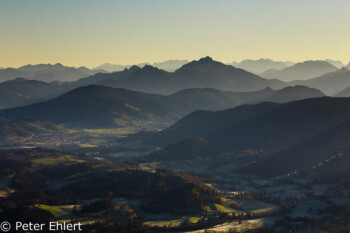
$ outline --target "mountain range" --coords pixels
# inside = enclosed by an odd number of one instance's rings
[[[46,102],[26,106],[17,108],[1,110],[0,115],[5,118],[10,119],[16,119],[23,116],[30,116],[41,121],[49,121],[73,127],[86,127],[90,128],[99,127],[110,127],[137,124],[141,121],[145,122],[152,119],[156,122],[161,118],[163,122],[169,120],[173,120],[189,111],[175,103],[166,100],[165,96],[150,94],[146,94],[139,92],[131,91],[124,89],[117,89],[101,86],[87,86],[76,89],[54,99]]]
[[[266,59],[260,58],[262,59],[254,60],[248,59],[244,60],[239,63],[237,62],[233,62],[229,64],[235,67],[240,68],[253,73],[255,74],[259,74],[272,69],[276,70],[280,70],[285,68],[294,64],[290,62],[274,61],[270,59]]]
[[[247,92],[258,91],[268,87],[275,89],[280,89],[289,86],[301,85],[321,90],[327,95],[348,96],[346,93],[337,94],[350,86],[350,73],[345,67],[339,70],[332,66],[326,63],[327,67],[331,66],[334,71],[309,80],[300,80],[289,82],[283,82],[276,79],[265,79],[241,69],[212,60],[209,56],[196,61],[189,62],[174,72],[168,72],[149,65],[143,67],[133,66],[122,71],[109,73],[98,73],[70,82],[55,81],[47,83],[22,79],[18,79],[0,83],[1,97],[0,104],[0,108],[6,108],[22,106],[49,100],[76,88],[91,85],[100,85],[118,88],[124,88],[143,92],[163,94],[168,95],[185,89],[198,88],[210,88],[227,91],[242,92]],[[282,71],[291,68],[297,73],[303,73],[304,67],[316,62],[307,62],[280,70]],[[34,72],[44,69],[40,66],[32,66],[22,69],[28,69]],[[44,67],[52,67],[52,65],[41,65]],[[61,67],[61,65],[55,65],[54,66]]]
[[[56,81],[74,81],[79,79],[85,77],[101,72],[107,72],[101,69],[97,70],[91,70],[85,67],[79,67],[79,68],[63,66],[63,65],[58,63],[53,65],[49,64],[28,65],[17,68],[8,68],[0,69],[0,81],[4,81],[11,80],[18,78],[23,78],[27,79],[43,81],[47,82]]]
[[[261,176],[275,176],[283,174],[292,173],[296,171],[302,171],[314,168],[321,165],[327,165],[330,161],[331,157],[336,156],[346,151],[348,152],[350,148],[350,121],[348,120],[320,133],[301,142],[286,148],[258,161],[251,165],[240,168],[242,172],[254,173]],[[340,164],[345,161],[341,160],[337,162]],[[349,171],[345,173],[349,175]],[[330,172],[330,174],[335,172]]]
[[[277,70],[273,69],[272,70],[268,70],[260,74],[261,77],[278,79],[286,82],[296,80],[305,80],[315,78],[320,76],[326,73],[334,72],[338,70],[338,68],[325,61],[304,61],[306,62],[298,63],[290,67],[285,68],[281,70]]]
[[[350,97],[350,86],[346,88],[342,91],[336,94],[335,97]]]
[[[149,65],[142,67],[134,66],[119,72],[115,72],[107,74],[98,74],[85,78],[79,80],[70,84],[74,87],[93,84],[103,85],[118,88],[124,88],[151,93],[170,94],[180,90],[191,88],[213,88],[227,91],[244,92],[257,91],[267,87],[278,89],[289,86],[300,85],[318,89],[328,95],[334,95],[343,90],[350,85],[347,74],[341,75],[346,71],[343,67],[341,70],[325,61],[308,61],[303,63],[299,63],[281,70],[269,70],[264,73],[274,73],[277,79],[266,79],[248,72],[242,69],[236,68],[213,60],[208,56],[197,61],[193,61],[186,64],[174,72],[168,72]],[[266,64],[281,64],[267,59],[262,59],[258,60],[245,60],[241,64],[250,64],[257,69]],[[285,75],[290,76],[287,80],[304,78],[308,80],[297,80],[285,82],[281,81]],[[333,75],[335,80],[335,84],[333,84]],[[325,77],[332,76],[329,78]]]
[[[271,87],[277,89],[286,85],[282,82],[277,80],[267,80],[241,69],[235,68],[229,65],[214,61],[208,57],[188,63],[174,72],[169,72],[147,65],[141,68],[136,65],[122,71],[110,73],[99,73],[71,82],[56,82],[44,83],[20,79],[9,81],[5,83],[0,83],[0,89],[2,85],[7,90],[3,93],[4,99],[1,108],[16,107],[48,100],[75,88],[91,85],[102,85],[117,88],[123,88],[150,93],[164,94],[168,95],[184,89],[193,88],[213,88],[226,91],[238,91],[243,92],[258,91],[267,87]]]
[[[234,106],[242,105],[242,106],[217,112],[209,111],[203,111],[207,108],[201,107],[199,111],[196,111],[186,116],[168,128],[167,128],[162,131],[148,134],[143,136],[142,139],[145,143],[162,146],[183,140],[196,137],[202,137],[222,128],[250,119],[263,112],[271,109],[278,105],[274,103],[281,103],[310,98],[321,97],[325,95],[317,90],[301,86],[297,86],[295,87],[289,87],[279,90],[273,90],[269,88],[256,92],[241,93],[227,92],[221,92],[221,94],[225,94],[225,96],[230,96],[229,100],[236,104]],[[198,98],[206,103],[213,101],[217,103],[222,103],[223,98],[220,99],[216,98],[209,99],[208,96],[214,96],[211,94],[203,94],[206,93],[212,93],[213,90],[208,89],[204,90],[198,89],[194,90],[188,89],[190,90],[181,91],[172,95],[177,97],[182,94],[182,97],[178,97],[183,99],[187,102],[200,104],[200,102],[195,100]],[[252,103],[261,103],[264,102],[271,102],[266,104],[256,105],[252,105]],[[191,95],[185,92],[191,92]]]
[[[150,154],[150,159],[154,161],[165,160],[190,160],[200,156],[210,158],[214,161],[223,154],[238,153],[249,150],[255,151],[263,156],[256,161],[257,157],[247,158],[246,166],[241,167],[240,171],[258,174],[277,175],[300,168],[305,168],[337,153],[344,149],[348,149],[348,142],[350,111],[350,98],[340,98],[323,97],[302,100],[281,104],[264,103],[253,105],[245,105],[232,109],[212,113],[204,111],[196,112],[180,120],[172,126],[154,135],[154,140],[160,140],[165,145],[161,151]],[[147,141],[151,140],[152,135],[148,135]]]
[[[135,65],[139,67],[143,67],[146,65],[150,65],[157,68],[165,70],[169,72],[172,72],[179,68],[185,64],[186,64],[190,61],[184,60],[168,60],[168,61],[153,63],[140,63]],[[123,65],[107,63],[105,63],[101,65],[94,68],[94,69],[101,70],[99,69],[105,70],[109,72],[112,72],[121,71],[125,69],[128,69],[134,65]]]
[[[59,81],[72,81],[98,73],[102,73],[122,71],[126,69],[130,69],[133,65],[122,65],[106,63],[92,69],[89,69],[83,66],[78,68],[64,66],[59,63],[53,65],[49,64],[28,65],[17,68],[1,68],[0,77],[0,81],[11,80],[19,77],[49,82],[56,80]],[[275,75],[274,73],[280,70],[280,71],[297,64],[289,62],[274,61],[270,59],[260,59],[256,60],[246,59],[239,63],[235,62],[228,64],[255,74],[259,74],[263,77],[271,78],[269,74]],[[164,62],[152,63],[140,63],[135,65],[141,68],[147,65],[170,72],[173,72],[190,62],[186,60],[169,60]],[[330,64],[339,69],[345,66],[341,61],[337,61],[328,59],[324,61],[308,61],[304,63],[317,63],[322,62]],[[296,68],[297,72],[311,72],[301,65],[302,63],[297,63],[299,64]],[[317,67],[315,65],[314,69],[319,69],[318,76],[328,72],[330,70],[323,71],[321,66]],[[306,73],[301,75],[310,78],[309,74]],[[284,80],[283,76],[278,79]],[[306,69],[303,71],[298,69]]]
[[[241,69],[236,68],[213,60],[208,56],[197,61],[193,61],[184,65],[174,72],[168,72],[149,65],[143,67],[133,66],[122,71],[108,74],[98,74],[78,81],[72,84],[76,87],[82,84],[93,84],[104,85],[119,88],[123,88],[150,93],[167,94],[171,94],[177,91],[190,88],[206,88],[208,87],[226,91],[240,91],[244,92],[260,90],[264,88],[269,87],[277,89],[286,85],[278,80],[271,80],[265,79]]]
[[[338,68],[339,69],[343,68],[345,65],[343,62],[338,60],[326,59],[325,61],[334,66]]]
[[[29,116],[42,121],[51,121],[59,124],[68,125],[74,127],[85,127],[89,128],[100,127],[114,127],[130,125],[146,124],[159,124],[168,125],[183,116],[193,111],[201,109],[208,110],[219,110],[236,106],[246,102],[261,102],[267,99],[270,101],[277,100],[293,100],[302,98],[306,98],[325,95],[321,92],[313,89],[298,86],[293,88],[286,88],[280,91],[274,91],[268,88],[257,92],[245,93],[226,92],[213,89],[192,89],[180,91],[168,96],[156,94],[150,94],[118,88],[118,89],[103,86],[91,85],[90,86],[80,87],[49,101],[16,108],[0,110],[0,116],[5,118],[14,120],[25,116]]]
[[[347,68],[343,68],[339,70],[337,70],[334,72],[327,73],[319,77],[307,80],[297,81],[290,82],[289,84],[294,85],[301,85],[310,87],[318,89],[322,91],[326,94],[332,96],[332,95],[341,96],[341,94],[337,94],[345,89],[345,88],[350,86],[350,72]]]

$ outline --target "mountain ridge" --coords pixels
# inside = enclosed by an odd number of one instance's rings
[[[152,155],[159,159],[163,156],[169,158],[174,158],[188,156],[188,159],[198,156],[214,156],[219,154],[233,151],[248,150],[262,150],[271,152],[280,150],[301,142],[309,138],[329,129],[350,119],[350,98],[343,98],[321,97],[302,100],[281,104],[260,114],[253,118],[234,125],[228,124],[220,129],[204,136],[201,140],[195,139],[188,139],[169,145],[159,152]],[[253,109],[258,107],[262,104],[253,105]]]
[[[167,70],[165,71],[172,72],[174,71],[183,65],[189,62],[190,61],[184,60],[168,60],[166,61],[161,62],[147,63],[149,62],[134,64],[137,66],[142,67],[146,65],[151,65],[160,69]],[[104,63],[92,69],[102,69],[110,72],[114,72],[121,71],[125,69],[128,69],[134,65],[123,65],[107,63]]]
[[[69,124],[78,126],[99,127],[118,127],[127,125],[140,124],[136,122],[161,123],[168,124],[193,111],[201,109],[212,110],[219,110],[236,106],[246,101],[254,100],[266,96],[266,93],[273,93],[272,89],[265,89],[261,91],[249,93],[240,93],[226,92],[213,89],[192,89],[178,92],[169,96],[157,94],[151,94],[119,88],[113,88],[100,85],[90,85],[83,87],[79,87],[53,99],[45,102],[9,109],[0,110],[0,116],[11,119],[25,116],[29,116],[42,121],[50,121],[60,124]],[[305,95],[301,98],[306,98],[314,95],[314,91],[310,89],[310,96]],[[318,95],[323,95],[320,91]],[[300,96],[295,96],[295,98],[300,98]]]
[[[214,88],[227,91],[256,91],[267,87],[278,88],[284,87],[286,84],[278,80],[269,80],[265,79],[241,69],[215,61],[211,57],[206,57],[198,60],[189,62],[178,69],[174,72],[169,72],[147,65],[131,74],[126,78],[122,80],[117,79],[113,81],[110,78],[110,84],[105,84],[117,88],[127,88],[133,90],[151,93],[166,94],[171,94],[183,89],[194,88]],[[107,76],[112,77],[112,74],[99,74],[100,80],[104,80]],[[91,83],[89,84],[104,84],[101,82]],[[118,72],[113,74],[118,76]]]
[[[320,76],[326,73],[338,71],[338,68],[325,61],[319,61],[321,60],[317,61],[307,61],[299,63],[297,63],[290,67],[287,67],[281,70],[268,70],[262,73],[259,75],[265,78],[273,78],[288,82],[288,81],[299,80],[305,80],[315,78]]]
[[[8,68],[0,69],[0,81],[5,81],[12,80],[19,77],[35,80],[48,82],[57,80],[60,81],[74,81],[84,77],[86,77],[99,72],[106,72],[103,70],[91,70],[85,67],[79,67],[79,68],[63,66],[62,64],[58,63],[54,64],[47,64],[27,65],[17,68]]]
[[[350,72],[347,68],[343,68],[334,72],[327,73],[315,78],[307,80],[301,81],[296,81],[290,82],[290,84],[294,84],[306,86],[318,89],[322,91],[326,94],[331,96],[336,94],[345,89],[343,88],[349,86],[350,86]]]

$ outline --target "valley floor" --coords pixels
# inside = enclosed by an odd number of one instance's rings
[[[234,232],[257,231],[263,228],[286,228],[292,232],[300,230],[316,230],[322,228],[328,228],[345,224],[348,218],[347,212],[350,202],[350,187],[346,181],[337,183],[324,184],[319,182],[308,172],[319,169],[330,161],[346,159],[348,154],[342,153],[330,156],[323,163],[317,162],[307,170],[289,173],[279,177],[263,178],[231,172],[232,166],[216,170],[211,174],[216,180],[205,185],[217,189],[221,197],[220,202],[215,202],[203,207],[204,212],[200,214],[186,215],[176,215],[168,213],[160,214],[153,214],[144,210],[140,199],[113,198],[113,213],[109,217],[115,219],[131,219],[137,217],[144,219],[143,226],[149,229],[167,229],[175,231],[186,227],[190,230],[179,230],[179,232],[199,233],[204,232]],[[81,132],[74,132],[74,136],[62,136],[69,144],[53,145],[49,142],[55,141],[57,137],[34,136],[24,144],[10,145],[2,150],[17,148],[41,146],[67,151],[87,154],[90,158],[109,163],[128,163],[136,165],[141,171],[156,172],[160,169],[165,169],[177,171],[197,172],[199,176],[208,173],[208,165],[212,162],[205,159],[190,161],[146,163],[141,159],[152,151],[159,150],[155,147],[144,146],[136,142],[124,141],[124,136],[133,131],[128,128],[128,132],[121,130],[116,131],[104,129]],[[37,204],[36,207],[51,212],[59,221],[75,219],[87,225],[105,221],[106,213],[102,211],[77,218],[75,212],[81,209],[83,202],[75,205],[45,205]],[[0,198],[7,198],[17,191],[10,186],[11,177],[0,178]],[[60,160],[41,159],[31,161],[33,168],[60,163]],[[50,184],[50,188],[61,188],[76,178],[70,177],[66,179],[58,179]],[[80,161],[66,156],[62,160],[67,160],[71,163],[78,163]],[[85,203],[91,203],[98,202],[101,198],[86,200]]]

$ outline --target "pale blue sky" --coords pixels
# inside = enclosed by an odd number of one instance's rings
[[[142,62],[156,62],[171,59],[197,59],[207,55],[224,62],[238,61],[248,58],[256,59],[261,57],[279,60],[289,60],[298,61],[312,59],[324,59],[328,58],[341,60],[346,63],[350,61],[350,31],[348,27],[350,20],[350,0],[193,0],[128,0],[122,1],[108,0],[3,0],[0,3],[0,66],[17,66],[28,64],[61,62],[66,65],[93,67],[105,62],[124,64],[132,64]]]

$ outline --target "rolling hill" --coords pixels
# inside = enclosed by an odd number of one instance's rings
[[[346,121],[310,138],[289,147],[260,160],[253,164],[239,169],[243,172],[253,173],[262,176],[274,176],[281,175],[298,171],[300,172],[306,170],[315,169],[317,167],[326,167],[329,162],[341,163],[345,161],[342,159],[335,159],[336,156],[350,150],[350,121]],[[343,173],[349,176],[349,172],[341,172]],[[332,170],[329,175],[335,172]],[[334,159],[330,158],[334,156]]]
[[[233,125],[229,121],[226,126],[221,125],[222,128],[215,131],[203,137],[203,139],[188,139],[165,147],[163,151],[156,153],[156,157],[160,158],[163,156],[175,158],[186,156],[193,157],[200,156],[213,156],[222,153],[252,149],[253,150],[263,150],[268,152],[272,152],[281,150],[298,143],[329,129],[350,119],[350,99],[346,98],[337,98],[323,97],[303,100],[282,104],[252,118]],[[260,108],[262,104],[256,104],[254,108]]]
[[[22,106],[47,100],[58,96],[69,90],[68,86],[62,85],[55,85],[48,83],[40,81],[34,80],[27,80],[22,78],[18,78],[11,81],[7,81],[0,83],[0,109],[4,108],[8,108]]]
[[[188,115],[181,119],[171,126],[159,132],[149,133],[142,135],[142,139],[143,143],[161,146],[165,146],[170,144],[175,143],[192,138],[204,137],[228,126],[238,124],[255,117],[280,105],[279,104],[273,103],[265,103],[257,106],[251,105],[244,105],[234,108],[215,112],[199,110]]]
[[[248,102],[257,101],[262,99],[273,94],[275,91],[268,87],[262,90],[250,92],[243,92],[221,91],[216,89],[210,88],[192,88],[179,91],[169,96],[170,99],[178,100],[190,105],[197,106],[196,108],[202,110],[221,110],[227,108],[231,108]]]
[[[215,112],[209,111],[197,111],[186,116],[170,127],[160,132],[150,133],[144,136],[144,142],[159,145],[165,145],[186,139],[197,137],[203,137],[219,129],[251,119],[256,116],[277,106],[277,104],[268,103],[259,105],[244,105],[236,108]],[[184,101],[201,107],[202,110],[206,109],[202,102],[209,104],[213,101],[212,110],[216,110],[215,103],[224,103],[217,106],[225,106],[225,101],[231,102],[231,107],[234,103],[237,106],[242,104],[268,102],[283,103],[298,100],[325,96],[321,91],[300,86],[289,87],[279,90],[273,90],[268,88],[258,92],[249,92],[245,93],[235,92],[225,92],[209,89],[190,89],[178,92],[170,96],[171,98],[175,97]],[[218,96],[218,94],[226,96],[224,98]]]
[[[267,99],[276,99],[276,96],[282,100],[290,101],[302,98],[307,98],[323,96],[323,93],[316,90],[298,86],[275,91],[268,88],[260,91],[244,93],[226,92],[208,88],[202,89],[191,89],[180,91],[169,96],[154,94],[150,94],[118,88],[119,89],[98,85],[90,85],[72,90],[63,95],[51,100],[44,102],[16,108],[0,110],[0,116],[11,119],[17,119],[24,116],[29,116],[42,121],[51,121],[60,124],[67,124],[73,127],[86,127],[90,128],[101,127],[117,127],[129,125],[152,124],[156,124],[166,126],[187,114],[196,110],[220,110],[237,106],[243,103],[252,102],[261,102]],[[278,96],[285,96],[284,99]]]
[[[11,186],[16,187],[16,195],[10,196],[7,200],[1,199],[1,205],[4,206],[5,201],[23,205],[33,206],[34,200],[39,200],[52,210],[55,206],[68,204],[77,205],[87,199],[96,201],[109,198],[119,198],[136,199],[143,200],[136,206],[144,212],[149,213],[196,214],[201,210],[201,206],[217,202],[219,198],[217,190],[204,184],[202,178],[183,173],[161,170],[154,172],[142,170],[126,165],[100,161],[85,155],[64,152],[40,148],[0,151],[0,179],[6,178],[10,180]],[[50,186],[46,184],[57,183],[57,179],[64,180],[70,180],[58,186]],[[7,211],[1,211],[0,217],[9,216],[12,208],[7,208]],[[106,202],[109,204],[101,207],[103,211],[114,207],[113,202]],[[84,218],[89,212],[96,213],[102,210],[94,211],[86,211]],[[32,189],[41,190],[41,192],[33,192]],[[96,219],[95,213],[92,219]],[[28,218],[33,216],[24,216]]]
[[[268,70],[260,74],[261,77],[278,79],[286,82],[296,80],[307,80],[313,78],[318,77],[326,73],[334,72],[338,70],[338,68],[325,61],[306,61],[302,63],[298,63],[290,67],[280,70]]]
[[[41,121],[51,121],[60,124],[66,124],[75,127],[87,127],[91,128],[98,127],[105,127],[120,126],[126,124],[137,124],[141,121],[153,120],[155,121],[160,118],[164,121],[173,120],[189,111],[186,107],[182,107],[170,101],[166,101],[166,97],[160,95],[148,94],[122,89],[117,89],[101,86],[87,86],[78,88],[52,100],[45,102],[22,107],[4,110],[0,111],[0,115],[6,118],[13,119],[23,116],[30,116]]]
[[[262,98],[260,98],[254,101],[249,101],[252,102],[256,103],[263,102],[269,102],[284,103],[292,101],[300,100],[309,98],[322,97],[326,95],[321,91],[317,89],[307,87],[299,85],[296,86],[292,86],[286,87],[280,90],[276,90],[271,93],[271,95],[268,95]]]
[[[0,119],[0,140],[1,140],[0,144],[5,144],[13,142],[15,140],[22,139],[30,137],[34,134],[50,133],[52,132],[69,133],[69,130],[55,124],[51,122],[40,122],[36,120],[29,118],[24,117],[14,121],[12,121],[5,119]]]

